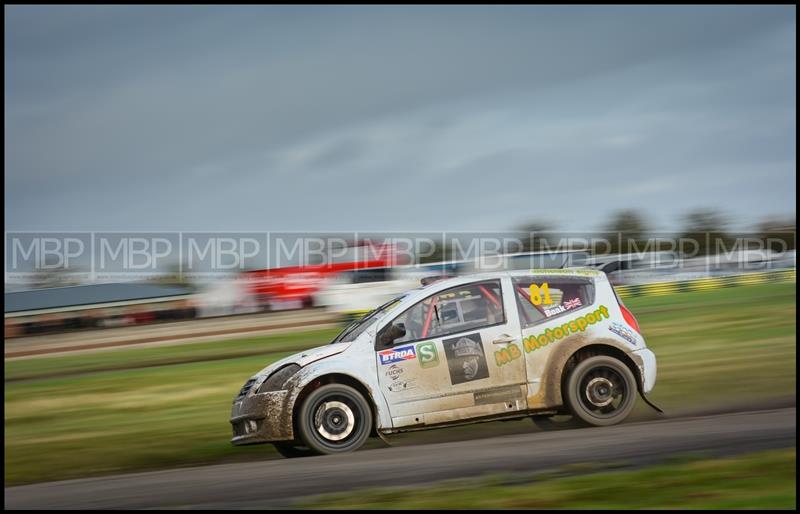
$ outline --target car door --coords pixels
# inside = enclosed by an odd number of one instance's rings
[[[526,275],[513,277],[512,282],[516,299],[521,328],[521,338],[528,383],[527,399],[529,409],[547,407],[540,392],[546,364],[550,355],[562,340],[572,335],[580,333],[590,325],[583,319],[583,315],[590,311],[594,301],[595,290],[592,280],[587,277],[547,275]]]
[[[510,279],[505,278],[473,282],[449,288],[433,294],[409,308],[381,329],[376,338],[376,354],[379,383],[389,405],[394,427],[432,425],[483,416],[511,413],[525,408],[526,376],[521,344],[519,320]],[[380,343],[385,333],[401,322],[407,332],[385,347]]]

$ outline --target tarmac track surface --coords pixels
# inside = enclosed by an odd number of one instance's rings
[[[480,475],[493,472],[535,472],[574,463],[622,461],[637,465],[655,462],[676,454],[701,452],[705,455],[727,455],[796,445],[796,407],[629,423],[610,427],[544,432],[421,445],[364,450],[351,454],[220,465],[16,486],[5,489],[5,509],[60,508],[90,509],[109,508],[264,508],[290,505],[293,499],[319,493],[344,491],[365,487],[421,484],[439,480]]]

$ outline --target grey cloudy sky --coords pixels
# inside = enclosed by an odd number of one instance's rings
[[[715,206],[729,214],[736,225],[747,226],[768,215],[794,215],[796,200],[796,8],[792,6],[555,7],[537,6],[416,6],[62,7],[6,6],[5,15],[5,230],[505,230],[542,218],[565,230],[596,229],[618,208],[641,208],[655,228],[673,229],[689,209]]]

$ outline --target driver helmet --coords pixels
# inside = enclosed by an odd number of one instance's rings
[[[479,357],[483,356],[481,349],[479,344],[473,340],[465,337],[461,337],[454,346],[454,357],[464,357],[475,356]]]

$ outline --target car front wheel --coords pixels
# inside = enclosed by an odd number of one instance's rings
[[[315,390],[303,401],[298,414],[298,429],[300,437],[307,447],[320,454],[342,453],[355,451],[363,445],[369,436],[372,426],[372,414],[369,404],[358,391],[344,384],[328,384]]]
[[[573,414],[582,421],[595,426],[607,426],[619,423],[629,415],[634,406],[637,391],[636,380],[632,372],[624,363],[612,357],[600,355],[583,360],[572,370],[567,381],[566,396],[565,400]]]

